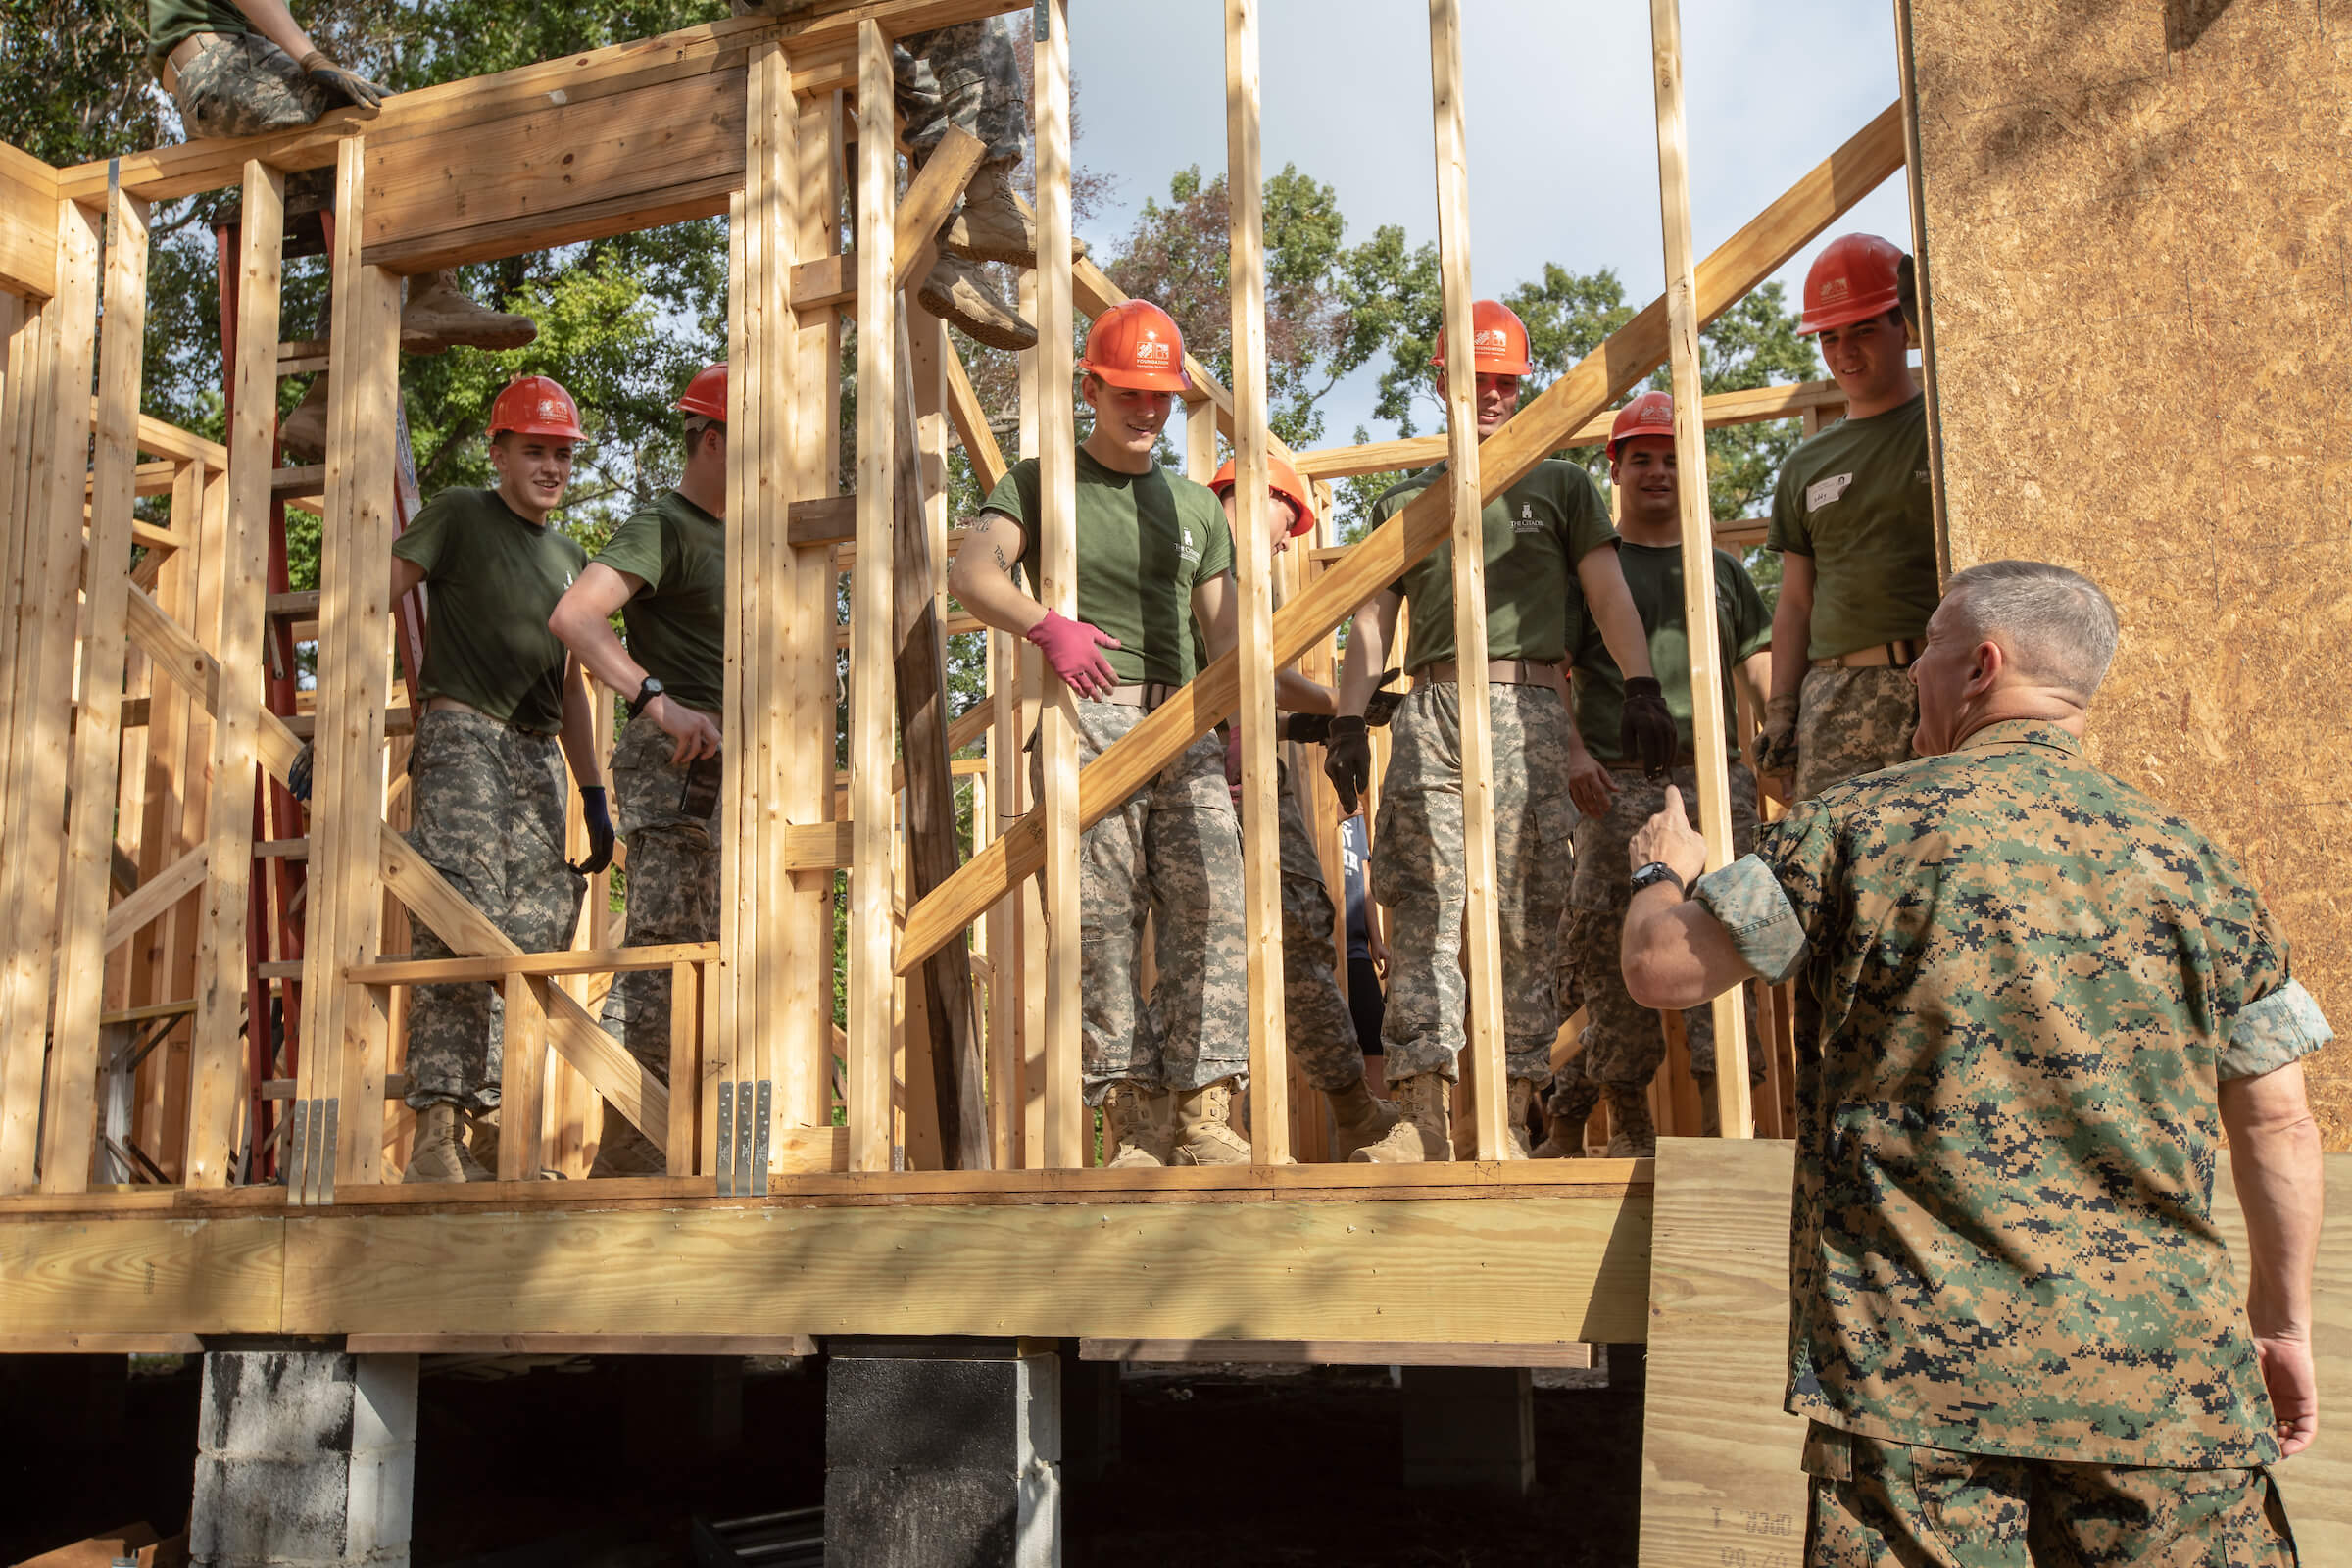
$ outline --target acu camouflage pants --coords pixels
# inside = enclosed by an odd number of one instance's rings
[[[893,46],[896,103],[906,118],[906,142],[918,160],[930,154],[953,124],[978,137],[985,145],[984,161],[1019,160],[1024,154],[1029,116],[1012,41],[1000,22],[992,19],[911,33]]]
[[[1946,1450],[1850,1434],[1814,1422],[1803,1452],[1810,1483],[1805,1568],[1876,1568],[1888,1564],[1936,1568],[2296,1568],[2298,1548],[2268,1468],[2199,1470],[2071,1463]]]
[[[218,34],[202,42],[195,57],[178,73],[174,96],[186,134],[192,138],[246,136],[309,124],[328,108],[329,97],[280,47],[255,33],[231,35]]]
[[[1886,666],[1850,668],[1818,664],[1807,672],[1802,683],[1796,733],[1798,760],[1794,786],[1796,798],[1801,801],[1854,777],[1899,764],[1913,759],[1912,738],[1918,722],[1917,697],[1906,670]]]
[[[627,844],[625,946],[651,946],[715,941],[719,934],[720,877],[715,805],[710,816],[690,817],[678,810],[687,769],[669,761],[675,742],[650,716],[640,713],[627,724],[615,747],[611,767],[617,830]],[[668,1083],[672,976],[666,968],[618,975],[603,1008],[602,1023],[660,1082]],[[666,1160],[627,1120],[608,1106],[593,1176],[665,1174]]]
[[[1388,1082],[1431,1072],[1452,1080],[1465,1037],[1466,984],[1460,960],[1466,905],[1458,688],[1452,683],[1423,680],[1396,710],[1369,864],[1369,895],[1390,908],[1392,961],[1383,1035]],[[1560,1023],[1552,982],[1557,932],[1566,903],[1576,810],[1568,794],[1570,717],[1555,687],[1497,683],[1489,688],[1507,1076],[1541,1082],[1549,1077],[1549,1050]]]
[[[1284,954],[1285,1010],[1289,1053],[1316,1089],[1329,1093],[1347,1090],[1364,1080],[1363,1056],[1347,999],[1337,982],[1334,938],[1336,913],[1324,881],[1321,859],[1285,767],[1277,783]]]
[[[1248,1074],[1249,1048],[1240,839],[1224,770],[1224,744],[1213,730],[1082,837],[1079,854],[1082,938],[1083,1065],[1087,1102],[1097,1105],[1114,1081],[1188,1091]],[[1086,765],[1144,719],[1144,708],[1081,700],[1076,701],[1080,765]],[[1141,993],[1142,937],[1148,915],[1154,931],[1155,982],[1148,1005]],[[1042,759],[1033,760],[1033,776],[1042,788]]]
[[[1629,848],[1633,835],[1662,808],[1668,782],[1680,788],[1692,827],[1699,823],[1696,766],[1681,766],[1667,779],[1652,781],[1638,767],[1610,769],[1617,791],[1606,815],[1582,819],[1575,832],[1575,872],[1568,910],[1560,928],[1555,993],[1563,1018],[1584,1007],[1587,1019],[1575,1053],[1554,1074],[1546,1109],[1580,1125],[1597,1103],[1605,1087],[1645,1090],[1665,1056],[1659,1014],[1635,1003],[1625,985],[1620,956],[1622,928],[1631,897]],[[1756,830],[1755,778],[1744,764],[1734,762],[1729,771],[1735,857],[1752,849]],[[1711,1007],[1700,1006],[1683,1011],[1692,1073],[1710,1076],[1715,1069]],[[1750,1081],[1762,1081],[1766,1066],[1751,1034]]]
[[[564,762],[556,738],[528,734],[475,712],[445,709],[425,711],[416,727],[411,766],[414,825],[406,837],[418,854],[524,952],[554,951],[569,944],[587,884],[564,860],[567,787]],[[442,1099],[477,1110],[500,1103],[504,995],[492,984],[418,985],[413,991],[408,1025],[407,1104],[419,1108]],[[420,919],[413,923],[412,953],[419,959],[457,956]]]

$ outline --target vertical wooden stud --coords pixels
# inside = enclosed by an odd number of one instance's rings
[[[212,732],[212,781],[206,836],[211,866],[199,935],[185,1182],[194,1188],[226,1185],[239,1105],[241,1011],[247,980],[245,930],[252,880],[246,873],[252,843],[251,782],[255,774],[265,593],[264,558],[270,491],[270,469],[275,414],[275,367],[280,321],[281,243],[284,175],[255,159],[244,171],[238,270],[238,337],[229,448],[227,526],[222,551],[219,661],[222,672]]]
[[[1273,562],[1269,552],[1265,294],[1260,131],[1257,0],[1225,0],[1225,27],[1232,355],[1236,464],[1234,543],[1239,590],[1241,809],[1250,1036],[1251,1159],[1260,1166],[1287,1163],[1290,1157],[1289,1070],[1285,1020],[1274,665],[1270,660]]]
[[[700,1077],[700,1054],[706,994],[704,985],[705,965],[691,961],[672,964],[669,1066],[672,1089],[666,1153],[667,1175],[688,1176],[695,1171],[696,1098],[692,1092]]]
[[[1044,876],[1025,877],[1015,892],[1018,913],[1015,928],[1018,947],[1018,1025],[1022,1061],[1021,1121],[1024,1169],[1047,1166],[1047,950]],[[1032,766],[1033,747],[1041,745],[1046,670],[1041,651],[1024,641],[1013,645],[1012,658],[1016,673],[1016,733],[1022,754],[1012,761],[1016,789],[1008,798],[1013,807],[1000,821],[1004,828],[1040,808],[1040,778]],[[1016,454],[1020,459],[1039,459],[1039,354],[1031,353],[1019,357]],[[1038,275],[1034,268],[1021,270],[1018,288],[1019,309],[1025,319],[1038,320]]]
[[[1700,816],[1709,871],[1729,863],[1732,849],[1724,696],[1724,653],[1719,638],[1699,343],[1694,253],[1690,234],[1679,0],[1650,0],[1660,189],[1680,499],[1684,598]],[[1725,1137],[1750,1137],[1753,1130],[1741,988],[1736,986],[1713,1001],[1717,1108]]]
[[[1447,484],[1452,498],[1452,562],[1459,713],[1464,865],[1467,890],[1464,925],[1469,1000],[1465,1074],[1472,1082],[1476,1157],[1487,1161],[1504,1156],[1506,1091],[1501,988],[1487,649],[1484,538],[1474,374],[1447,375],[1448,427]],[[1446,338],[1450,345],[1469,346],[1474,337],[1459,0],[1430,0],[1431,56],[1437,158],[1437,208]],[[1467,369],[1470,357],[1457,346],[1454,368]]]
[[[542,1136],[548,1052],[547,978],[511,972],[504,981],[505,1004],[498,1179],[503,1182],[534,1180],[544,1163]]]
[[[70,200],[59,203],[57,284],[46,318],[45,386],[38,401],[31,447],[35,477],[24,509],[24,582],[9,678],[14,685],[14,727],[8,757],[12,781],[0,841],[6,844],[0,898],[0,1192],[26,1191],[35,1180],[44,1050],[56,945],[75,633],[81,564],[84,477],[90,428],[100,242],[96,217]]]
[[[93,1145],[102,986],[106,961],[103,928],[110,893],[118,795],[127,589],[146,299],[147,204],[118,189],[111,193],[104,269],[105,306],[85,586],[86,627],[74,744],[72,801],[63,877],[55,1026],[49,1065],[41,1190],[77,1193],[87,1189]]]
[[[852,695],[850,761],[854,857],[849,887],[849,1165],[862,1171],[891,1169],[890,1094],[894,973],[892,912],[892,712],[891,653],[894,503],[893,414],[898,393],[895,267],[896,150],[890,41],[878,24],[868,19],[858,25],[858,352],[857,563],[852,589]]]
[[[749,760],[753,688],[756,680],[755,595],[759,564],[745,497],[751,466],[730,444],[727,489],[722,731],[720,961],[712,972],[715,1033],[703,1054],[697,1095],[700,1173],[719,1175],[721,1192],[732,1193],[732,1139],[719,1140],[721,1098],[726,1102],[725,1125],[731,1132],[735,1050],[738,1021],[752,1010],[753,925],[756,876],[751,858],[757,842],[757,803]],[[749,425],[754,375],[746,345],[747,319],[753,308],[746,260],[749,190],[732,194],[729,219],[729,436]],[[747,130],[747,185],[759,167],[755,134]]]

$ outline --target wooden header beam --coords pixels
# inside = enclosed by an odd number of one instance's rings
[[[58,240],[59,172],[46,163],[5,143],[0,143],[0,288],[37,301],[49,298],[54,287]],[[98,196],[105,194],[102,180]]]

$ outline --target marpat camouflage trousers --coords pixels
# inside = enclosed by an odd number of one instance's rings
[[[952,124],[977,136],[985,145],[985,161],[1019,160],[1025,153],[1029,115],[1011,40],[999,20],[961,24],[909,34],[893,47],[897,106],[905,116],[906,144],[918,158],[929,155]]]
[[[1465,1039],[1466,982],[1461,963],[1466,897],[1458,687],[1425,679],[1406,697],[1396,713],[1368,868],[1370,896],[1390,908],[1391,965],[1383,1033],[1387,1082],[1433,1072],[1452,1080]],[[1570,717],[1554,687],[1494,683],[1490,698],[1503,1019],[1508,1077],[1542,1082],[1549,1077],[1549,1051],[1560,1022],[1552,983],[1558,926],[1567,902],[1576,811],[1568,792]]]
[[[1803,1454],[1810,1482],[1805,1568],[1876,1568],[1893,1562],[1925,1568],[2295,1568],[2299,1555],[2279,1495],[2266,1467],[2204,1470],[2070,1463],[1947,1450],[1845,1433],[1814,1422]]]
[[[280,47],[255,33],[232,35],[217,34],[199,44],[198,54],[178,74],[174,94],[187,137],[193,138],[246,136],[304,125],[316,120],[329,106],[329,96]]]
[[[1918,721],[1917,697],[1906,670],[1886,666],[1849,667],[1811,667],[1803,679],[1796,732],[1798,758],[1794,788],[1800,802],[1852,777],[1897,765],[1913,759],[1912,740]]]
[[[1284,986],[1288,1052],[1316,1089],[1329,1093],[1347,1090],[1364,1079],[1363,1056],[1348,1002],[1335,976],[1335,910],[1324,882],[1322,862],[1285,766],[1278,783]]]
[[[1610,769],[1617,791],[1606,815],[1582,819],[1575,832],[1576,866],[1569,908],[1560,928],[1555,993],[1563,1018],[1584,1007],[1587,1019],[1575,1052],[1554,1074],[1546,1109],[1581,1122],[1596,1104],[1605,1086],[1645,1089],[1665,1056],[1658,1011],[1637,1004],[1624,985],[1620,937],[1631,896],[1629,847],[1632,836],[1662,808],[1668,782],[1680,789],[1691,826],[1699,824],[1696,766],[1681,766],[1666,780],[1650,781],[1639,767]],[[1735,857],[1749,853],[1756,834],[1755,780],[1748,766],[1735,762],[1728,769]],[[1715,1070],[1711,1008],[1702,1005],[1683,1012],[1692,1073],[1709,1076]],[[1753,1046],[1751,995],[1750,1081],[1764,1079],[1764,1056]]]
[[[1224,773],[1224,744],[1211,730],[1127,802],[1084,832],[1079,852],[1082,939],[1083,1064],[1087,1102],[1098,1105],[1113,1081],[1190,1091],[1229,1078],[1246,1080],[1250,1056],[1239,829]],[[1075,701],[1081,767],[1095,759],[1146,717],[1144,708],[1080,700]],[[1153,928],[1156,977],[1148,1005],[1141,993],[1142,937],[1148,915]],[[1042,759],[1033,758],[1033,776],[1042,792]]]
[[[675,743],[650,716],[640,713],[626,725],[615,747],[611,768],[617,830],[627,844],[625,946],[650,946],[715,941],[719,934],[720,874],[715,814],[689,818],[678,809],[688,768],[669,762]],[[668,1084],[672,976],[668,968],[627,972],[616,977],[603,1009],[601,1022],[658,1081]],[[668,1169],[663,1154],[609,1105],[592,1176],[662,1175]]]
[[[413,848],[525,953],[560,950],[571,940],[586,883],[564,859],[568,783],[557,739],[530,735],[475,712],[439,709],[420,715],[412,756]],[[417,1109],[442,1099],[478,1110],[500,1102],[504,998],[498,986],[476,983],[415,986],[409,1010],[406,1102]],[[418,919],[413,923],[412,953],[419,959],[458,956]]]

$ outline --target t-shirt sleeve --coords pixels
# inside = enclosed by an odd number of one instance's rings
[[[2246,896],[2254,903],[2254,917],[2246,930],[2245,949],[2238,965],[2245,999],[2229,1024],[2227,1041],[2217,1059],[2217,1077],[2222,1081],[2265,1075],[2299,1059],[2333,1040],[2333,1032],[2312,996],[2289,973],[2286,942],[2259,898],[2248,889]]]
[[[660,513],[650,508],[634,514],[614,532],[596,559],[596,563],[638,579],[649,588],[658,588],[662,580],[663,564],[663,531]]]
[[[1729,600],[1735,644],[1729,660],[1734,665],[1772,646],[1772,620],[1758,590],[1742,564],[1728,552],[1719,552],[1723,590]]]
[[[1577,464],[1559,463],[1562,492],[1558,501],[1565,531],[1564,543],[1572,568],[1595,548],[1616,543],[1619,538],[1599,490],[1590,475]]]
[[[1701,878],[1691,893],[1726,928],[1743,960],[1770,983],[1781,983],[1795,974],[1809,954],[1819,947],[1839,875],[1839,842],[1829,814],[1815,803],[1806,803],[1760,832],[1756,851]]]
[[[1784,466],[1775,488],[1770,525],[1765,547],[1775,551],[1795,553],[1809,556],[1814,553],[1808,525],[1801,505],[1801,493],[1790,467]]]
[[[999,513],[1020,523],[1026,533],[1034,535],[1039,509],[1039,465],[1035,459],[1025,459],[1013,466],[990,492],[982,504],[981,510]]]
[[[391,553],[396,558],[411,562],[423,568],[427,581],[433,578],[449,550],[453,528],[460,525],[457,505],[447,491],[420,510],[394,541]]]

